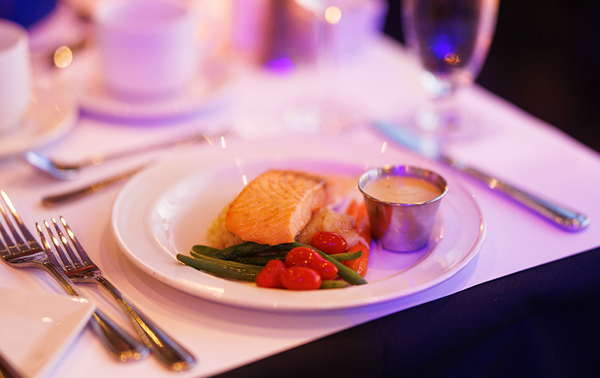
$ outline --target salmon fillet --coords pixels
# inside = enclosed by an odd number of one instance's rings
[[[231,204],[226,216],[225,226],[227,230],[244,240],[264,244],[274,245],[293,242],[296,236],[308,223],[314,213],[327,203],[327,196],[325,188],[326,180],[319,176],[301,172],[272,170],[264,173],[248,184]]]

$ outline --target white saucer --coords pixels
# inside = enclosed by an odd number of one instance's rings
[[[217,105],[226,100],[231,84],[231,75],[229,69],[222,63],[211,61],[203,65],[201,73],[182,91],[170,97],[144,100],[121,97],[110,92],[103,83],[98,65],[97,52],[92,50],[81,54],[74,60],[72,65],[66,68],[64,72],[64,77],[73,87],[83,113],[96,117],[119,121],[161,121],[194,115]]]
[[[40,378],[48,375],[54,365],[60,358],[86,325],[95,308],[95,304],[84,299],[63,295],[44,293],[35,291],[4,288],[0,288],[0,348],[0,352],[15,370],[19,371],[23,376]]]
[[[32,103],[28,112],[16,130],[0,135],[0,158],[20,153],[29,150],[38,148],[61,137],[71,129],[77,119],[78,113],[78,108],[74,98],[67,88],[45,82],[35,84],[32,94]]]

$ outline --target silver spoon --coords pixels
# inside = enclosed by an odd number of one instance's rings
[[[37,170],[56,179],[67,180],[72,180],[78,177],[79,171],[85,167],[98,165],[104,162],[111,160],[160,149],[186,144],[207,142],[212,143],[213,138],[225,136],[230,133],[230,129],[225,131],[212,135],[197,132],[175,139],[122,151],[105,154],[94,154],[89,157],[73,163],[61,162],[41,154],[35,152],[29,151],[22,155],[22,159]]]

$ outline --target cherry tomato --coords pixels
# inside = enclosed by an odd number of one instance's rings
[[[333,280],[338,274],[338,268],[332,263],[324,259],[319,253],[308,247],[296,247],[289,251],[285,260],[285,265],[289,267],[298,266],[302,266],[310,268],[318,272],[323,280]]]
[[[294,266],[284,270],[280,277],[281,282],[284,287],[289,290],[316,290],[320,288],[322,283],[322,279],[318,272],[309,268],[301,266]]]
[[[330,254],[336,254],[345,252],[347,248],[347,243],[345,239],[341,236],[335,233],[326,231],[318,231],[313,237],[311,241],[311,246],[325,253]]]
[[[257,275],[255,281],[258,287],[274,288],[283,288],[280,278],[283,271],[287,268],[283,261],[279,260],[270,260],[267,264]]]

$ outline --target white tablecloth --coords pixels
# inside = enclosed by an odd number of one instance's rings
[[[146,314],[198,356],[200,362],[193,370],[177,375],[181,377],[207,376],[228,370],[376,318],[445,296],[505,275],[575,254],[600,245],[600,204],[595,193],[600,179],[600,158],[597,154],[560,132],[478,87],[462,92],[460,101],[475,109],[480,118],[482,131],[479,137],[453,145],[451,152],[456,156],[518,185],[586,213],[593,219],[589,228],[579,233],[564,232],[506,199],[467,179],[462,182],[474,195],[486,221],[487,235],[480,253],[466,268],[444,283],[423,292],[387,303],[353,309],[306,314],[272,313],[225,306],[182,293],[154,279],[131,264],[121,252],[112,234],[110,221],[111,209],[119,189],[115,187],[74,203],[51,209],[40,206],[41,196],[76,187],[138,163],[141,157],[87,170],[76,182],[59,182],[41,176],[16,159],[0,160],[0,187],[8,193],[30,227],[36,222],[63,214],[76,231],[80,240],[108,278]],[[236,67],[232,77],[234,84],[229,102],[220,108],[209,111],[194,120],[155,126],[113,124],[82,117],[67,136],[40,150],[52,156],[73,160],[89,154],[163,139],[196,127],[235,126],[239,139],[246,140],[276,135],[291,138],[294,133],[282,125],[281,111],[295,96],[311,90],[310,73],[302,70],[291,76],[279,76],[250,67]],[[345,96],[357,98],[370,118],[389,119],[410,111],[423,97],[413,65],[397,43],[382,38],[373,42],[353,61],[346,62],[340,69],[339,90]],[[130,376],[161,377],[174,376],[153,358],[124,365],[112,360],[87,327],[50,375],[54,377],[126,377]],[[0,286],[61,293],[60,287],[42,270],[18,270],[0,263]],[[84,290],[124,326],[130,327],[124,316],[91,285]],[[386,140],[365,128],[347,132],[347,137],[380,145]]]

